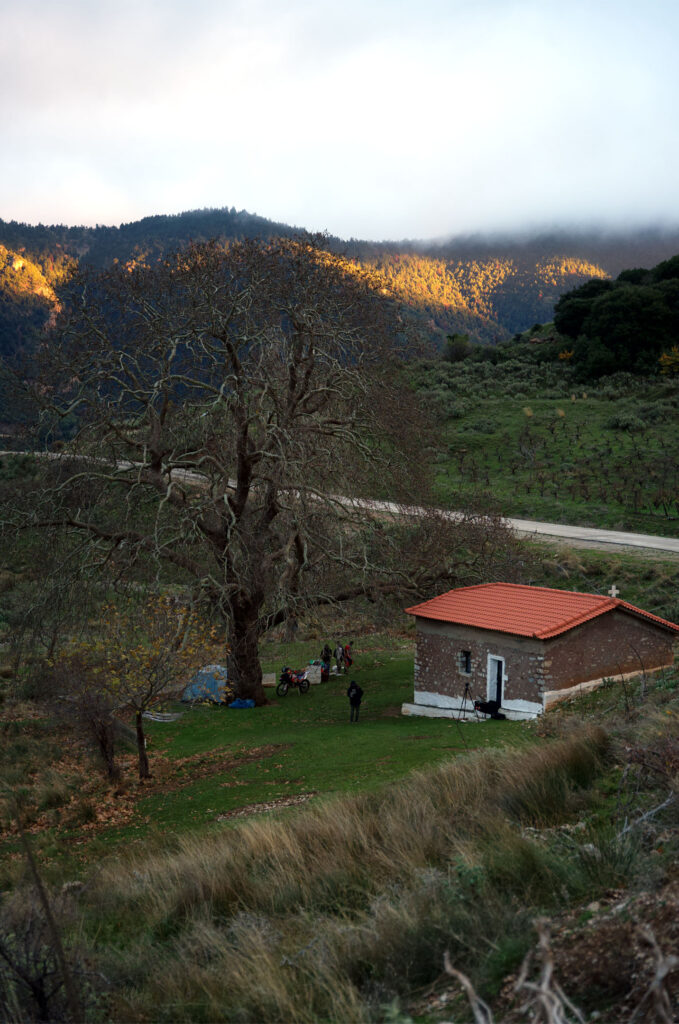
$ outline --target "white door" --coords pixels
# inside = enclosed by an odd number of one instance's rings
[[[497,701],[498,705],[501,706],[503,697],[504,667],[504,659],[489,654],[488,659],[487,690],[487,700]]]

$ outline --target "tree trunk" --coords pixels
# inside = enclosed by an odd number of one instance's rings
[[[299,627],[297,619],[293,616],[289,616],[286,620],[285,627],[285,642],[290,643],[294,642]]]
[[[259,657],[259,640],[258,617],[252,605],[246,607],[234,608],[230,632],[231,650],[229,660],[230,676],[239,697],[247,699],[254,699],[257,707],[269,703],[262,685],[262,672]]]
[[[136,733],[139,764],[139,777],[141,781],[151,778],[148,759],[146,751],[146,742],[143,727],[142,711],[136,711],[135,715]]]
[[[118,782],[120,777],[120,771],[115,762],[115,740],[113,722],[106,720],[97,720],[92,723],[92,730],[103,759],[106,769],[108,777],[111,782]]]

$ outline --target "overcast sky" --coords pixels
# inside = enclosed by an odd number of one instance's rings
[[[671,0],[326,0],[0,0],[0,217],[36,223],[117,224],[147,215],[207,207],[232,206],[312,230],[328,230],[345,238],[427,238],[474,231],[564,225],[679,224],[679,1]]]

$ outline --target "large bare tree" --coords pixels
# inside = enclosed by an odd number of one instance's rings
[[[73,436],[62,453],[57,483],[50,491],[48,513],[36,513],[34,523],[61,527],[89,537],[93,547],[111,567],[154,566],[159,577],[189,584],[227,623],[231,669],[240,694],[265,703],[257,645],[262,632],[313,602],[327,602],[366,593],[424,591],[406,567],[408,550],[417,553],[423,546],[410,536],[407,552],[397,550],[403,531],[390,532],[387,512],[377,514],[345,497],[421,498],[424,485],[423,428],[397,366],[404,327],[382,279],[324,250],[317,239],[197,245],[152,265],[128,265],[76,279],[49,347],[45,372],[37,389],[44,404],[58,407]],[[489,523],[484,520],[476,547],[483,549]],[[433,569],[420,566],[420,578],[431,580]]]

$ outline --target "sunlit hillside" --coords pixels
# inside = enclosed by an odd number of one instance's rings
[[[585,260],[559,255],[535,261],[523,256],[473,259],[438,258],[428,255],[392,252],[366,261],[384,274],[399,296],[417,311],[425,315],[429,330],[450,333],[466,333],[479,342],[494,342],[505,340],[513,333],[524,330],[533,323],[550,319],[555,302],[563,292],[594,277],[603,278],[609,276],[602,267]]]
[[[378,287],[393,290],[423,340],[441,346],[448,334],[463,333],[478,342],[495,344],[550,318],[560,295],[593,277],[615,277],[623,267],[651,266],[679,251],[679,235],[654,231],[635,231],[616,235],[557,233],[516,238],[466,237],[439,243],[406,241],[381,243],[325,237],[329,251],[347,256],[353,266],[357,264],[377,272]],[[34,225],[0,221],[0,355],[35,345],[55,305],[57,288],[71,268],[81,262],[100,269],[116,262],[150,262],[193,241],[282,236],[298,234],[299,229],[242,211],[224,208],[148,217],[122,226],[77,227]]]
[[[31,344],[58,301],[53,286],[55,275],[49,272],[51,268],[44,267],[33,257],[0,244],[0,352],[12,352]]]

